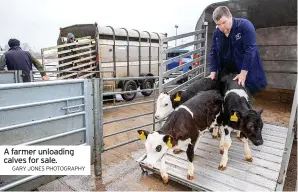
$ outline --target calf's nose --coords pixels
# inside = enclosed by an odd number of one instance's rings
[[[262,145],[263,144],[263,140],[257,140],[256,143],[258,145]]]
[[[155,119],[159,119],[160,116],[159,115],[155,115]]]

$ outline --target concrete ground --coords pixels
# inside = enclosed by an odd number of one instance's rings
[[[136,161],[145,151],[143,141],[138,141],[104,152],[102,155],[102,178],[97,178],[93,175],[89,176],[67,176],[54,181],[38,188],[39,191],[189,191],[190,189],[177,183],[170,181],[167,185],[163,184],[159,175],[149,173],[148,175],[144,174]],[[276,101],[268,98],[261,94],[257,95],[256,98],[255,108],[264,108],[263,118],[265,122],[269,122],[283,126],[287,126],[290,117],[291,103],[291,99],[284,98],[283,94],[275,93],[269,95],[277,97]],[[106,111],[104,115],[104,121],[135,115],[152,111],[153,104],[149,103],[130,107],[122,108]],[[111,124],[104,126],[104,135],[117,131],[145,124],[152,122],[152,115],[148,115],[146,116],[137,118]],[[285,184],[284,191],[294,191],[295,189],[297,178],[297,142],[294,142],[291,157],[288,168],[287,176]],[[105,147],[109,147],[116,144],[129,140],[137,138],[137,134],[135,130],[106,138],[104,140]],[[146,129],[151,129],[151,126],[147,126]],[[144,100],[153,99],[151,98],[147,98]],[[142,98],[138,98],[138,100],[143,100]]]

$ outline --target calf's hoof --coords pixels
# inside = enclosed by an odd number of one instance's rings
[[[226,166],[220,165],[219,165],[218,169],[222,171],[226,170]]]
[[[252,162],[253,160],[253,158],[251,157],[246,157],[246,161],[248,162]]]
[[[219,136],[216,135],[212,135],[212,138],[215,139]]]
[[[224,152],[224,150],[220,150],[220,154],[223,154]]]
[[[167,184],[169,180],[168,177],[169,176],[162,176],[163,183],[166,184]]]
[[[188,174],[187,177],[188,180],[193,180],[194,178],[195,177]]]
[[[237,136],[237,139],[242,142],[242,140],[240,136]]]
[[[174,149],[173,152],[175,154],[177,154],[181,152],[181,149]]]

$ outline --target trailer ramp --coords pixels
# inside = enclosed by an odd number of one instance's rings
[[[245,159],[243,143],[237,139],[235,133],[231,133],[232,144],[229,150],[229,160],[225,171],[218,170],[218,166],[222,155],[220,154],[219,145],[220,138],[214,139],[210,133],[205,133],[195,152],[194,165],[195,169],[194,180],[187,180],[187,172],[188,162],[186,153],[183,151],[178,154],[173,154],[173,150],[169,149],[167,153],[164,157],[166,161],[167,168],[167,172],[169,175],[169,179],[191,188],[194,190],[221,191],[276,191],[277,183],[287,136],[287,128],[269,124],[264,124],[263,132],[264,145],[256,147],[250,141],[249,145],[252,153],[253,162],[247,162]],[[144,162],[146,158],[145,155],[137,160],[142,168],[152,171],[160,175],[160,160],[152,170],[145,166]]]

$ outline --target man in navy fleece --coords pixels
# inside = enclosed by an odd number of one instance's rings
[[[255,29],[252,23],[246,19],[240,18],[233,18],[229,9],[225,6],[218,6],[213,13],[213,19],[216,24],[217,28],[213,34],[210,55],[210,70],[211,74],[208,76],[212,79],[215,79],[217,73],[221,74],[224,70],[230,73],[234,73],[238,74],[234,80],[237,80],[239,84],[248,88],[252,95],[259,91],[267,86],[267,82],[256,42],[256,34]]]

